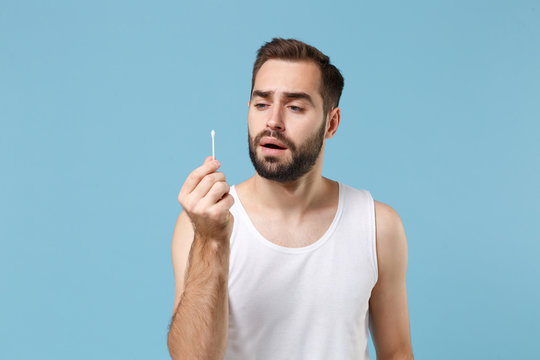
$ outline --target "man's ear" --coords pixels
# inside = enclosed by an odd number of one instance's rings
[[[327,129],[326,133],[325,138],[328,139],[334,136],[337,131],[338,127],[340,123],[340,116],[341,118],[340,108],[336,107],[329,112],[328,117]]]

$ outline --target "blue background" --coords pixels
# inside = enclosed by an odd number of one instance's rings
[[[173,305],[174,283],[170,252],[172,232],[180,207],[176,198],[186,176],[211,153],[210,130],[216,129],[216,151],[231,185],[242,181],[254,173],[247,152],[247,110],[252,66],[257,48],[274,36],[296,37],[322,49],[344,73],[345,87],[341,103],[342,121],[336,137],[328,142],[323,175],[371,192],[376,199],[394,207],[403,219],[409,243],[408,292],[413,349],[417,359],[527,359],[538,353],[534,343],[540,336],[540,234],[539,230],[540,176],[540,4],[536,1],[471,1],[299,2],[59,1],[0,1],[0,359],[167,359],[166,337]]]

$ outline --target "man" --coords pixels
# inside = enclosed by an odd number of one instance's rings
[[[248,116],[249,154],[256,171],[254,176],[239,185],[230,188],[223,173],[217,172],[221,164],[210,157],[188,176],[179,194],[179,201],[184,209],[177,219],[172,242],[172,256],[176,283],[173,315],[169,331],[168,346],[173,359],[368,359],[368,326],[371,330],[378,359],[412,359],[406,288],[407,246],[404,230],[398,214],[389,206],[373,200],[368,191],[356,189],[321,176],[325,143],[337,132],[341,115],[338,105],[343,85],[342,75],[319,50],[297,40],[274,39],[260,48],[254,66]]]

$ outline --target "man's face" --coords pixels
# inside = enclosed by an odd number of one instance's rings
[[[258,174],[266,179],[284,182],[294,181],[305,174],[313,167],[319,157],[326,133],[326,121],[323,111],[323,101],[319,91],[321,78],[320,70],[316,64],[307,61],[295,62],[280,60],[269,60],[262,65],[256,76],[249,108],[248,119],[248,137],[250,158]]]

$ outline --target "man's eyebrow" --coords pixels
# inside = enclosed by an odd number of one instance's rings
[[[285,92],[284,95],[285,98],[294,99],[303,99],[307,100],[310,104],[314,106],[314,103],[311,96],[308,94],[304,92]]]
[[[308,101],[312,106],[315,106],[312,97],[308,94],[304,92],[283,92],[283,97],[287,99],[304,99]],[[274,91],[253,90],[252,97],[256,96],[267,99],[268,98],[272,97],[274,93]]]
[[[268,91],[254,90],[252,94],[252,98],[254,96],[262,97],[263,98],[267,98],[273,95],[273,91]]]

